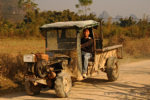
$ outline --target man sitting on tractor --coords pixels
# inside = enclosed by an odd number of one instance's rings
[[[90,36],[89,38],[90,33],[88,29],[84,29],[83,32],[84,37],[81,39],[81,43],[82,53],[83,69],[82,68],[83,73],[83,77],[86,78],[87,76],[86,77],[88,65],[88,61],[92,56],[91,52],[92,54],[92,46],[94,41],[93,40]]]

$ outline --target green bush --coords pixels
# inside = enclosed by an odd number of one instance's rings
[[[126,29],[123,31],[123,34],[126,36],[132,37],[133,35],[130,30]]]

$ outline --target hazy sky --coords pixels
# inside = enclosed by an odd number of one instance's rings
[[[113,18],[117,16],[115,15],[120,15],[124,17],[129,17],[130,14],[134,14],[139,18],[143,18],[143,14],[149,15],[150,18],[150,0],[93,0],[93,4],[90,6],[91,10],[87,12],[90,12],[88,13],[92,12],[96,12],[97,16],[103,12],[103,11],[107,11],[109,15],[113,17]],[[62,11],[66,9],[70,9],[68,10],[76,12],[79,11],[75,8],[75,4],[78,4],[78,0],[34,0],[38,5],[38,7],[42,10],[40,11],[47,10],[58,11]]]

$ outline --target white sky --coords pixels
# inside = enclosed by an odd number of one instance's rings
[[[93,4],[90,6],[91,10],[87,12],[90,12],[88,13],[92,12],[96,12],[96,13],[98,17],[100,13],[101,14],[104,11],[106,11],[109,15],[113,17],[113,18],[117,16],[115,15],[120,15],[124,17],[128,16],[128,18],[130,14],[134,14],[135,15],[139,18],[143,18],[143,14],[149,15],[150,18],[150,0],[93,0]],[[78,0],[34,0],[38,5],[38,6],[41,10],[41,11],[45,10],[49,11],[47,10],[55,11],[53,10],[58,11],[62,11],[68,9],[71,11],[76,12],[77,14],[78,9],[75,8],[75,4],[78,4]]]

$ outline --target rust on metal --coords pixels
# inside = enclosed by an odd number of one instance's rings
[[[52,79],[56,78],[56,73],[54,72],[50,72],[48,75],[48,79]]]
[[[48,63],[48,59],[50,57],[46,54],[42,54],[38,53],[36,54],[36,58],[37,60],[36,61],[41,59],[45,59]]]
[[[50,81],[48,78],[47,83],[48,87],[52,87],[53,83],[51,79]]]

